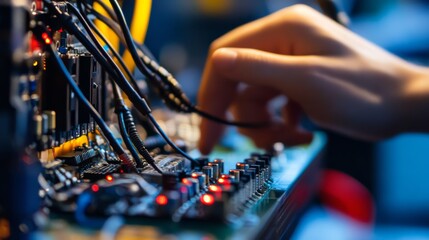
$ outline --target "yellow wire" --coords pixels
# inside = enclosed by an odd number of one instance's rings
[[[130,29],[132,35],[135,41],[142,45],[146,36],[147,31],[149,23],[150,15],[151,10],[152,0],[135,0],[135,4],[134,9],[133,16]],[[126,65],[130,71],[134,71],[135,65],[131,55],[128,50],[124,52],[122,57]]]

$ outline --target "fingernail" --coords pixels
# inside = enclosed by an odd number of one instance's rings
[[[221,48],[221,49],[216,50],[213,55],[213,59],[216,66],[222,69],[228,69],[233,67],[236,61],[238,55],[236,51],[229,49],[225,48]]]

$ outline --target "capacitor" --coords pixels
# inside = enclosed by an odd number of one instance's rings
[[[209,179],[213,178],[213,167],[209,166],[204,166],[202,169],[202,171],[208,178]]]
[[[246,163],[250,165],[254,164],[256,160],[257,159],[252,158],[248,158],[244,160],[244,163]]]
[[[220,174],[224,173],[224,161],[221,159],[214,159],[214,160],[213,162],[218,164],[219,166],[219,172]]]
[[[229,169],[229,174],[235,178],[238,183],[240,180],[240,170],[236,169],[231,169],[230,171]]]
[[[209,166],[213,168],[213,177],[214,179],[218,179],[220,175],[219,167],[218,163],[210,162],[209,161],[208,166]]]
[[[205,188],[209,183],[209,181],[206,175],[202,172],[195,172],[191,174],[192,178],[197,179],[201,188]]]
[[[239,169],[247,170],[249,168],[249,164],[241,162],[237,162],[236,164],[236,168]]]
[[[195,196],[194,195],[199,193],[199,181],[197,179],[191,178],[184,178],[183,180],[182,178],[182,183],[188,187],[188,189],[189,197]]]
[[[54,111],[44,111],[43,113],[48,117],[47,120],[48,133],[51,134],[55,132],[56,126],[56,112]]]

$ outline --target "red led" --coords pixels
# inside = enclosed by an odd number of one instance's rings
[[[207,206],[209,206],[213,205],[215,201],[214,196],[213,196],[209,194],[205,194],[203,195],[202,195],[200,199],[201,203]]]
[[[113,180],[113,176],[109,175],[108,176],[107,174],[106,179],[108,182],[112,182]]]
[[[182,178],[182,183],[188,185],[192,183],[188,180],[189,179],[184,178],[183,180]]]
[[[220,192],[223,190],[218,186],[214,185],[210,185],[209,188],[210,191],[215,192]]]
[[[157,204],[163,206],[168,204],[168,199],[165,195],[161,194],[157,196],[155,200]]]
[[[43,38],[46,44],[51,44],[52,42],[52,41],[47,33],[42,33],[41,37]]]
[[[94,192],[98,192],[99,190],[99,186],[96,184],[95,184],[91,186],[91,190]]]

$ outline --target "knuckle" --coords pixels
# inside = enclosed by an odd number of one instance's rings
[[[317,11],[307,5],[303,4],[297,4],[288,8],[289,13],[292,14],[304,16],[308,16],[308,14],[312,14]]]
[[[215,40],[210,44],[209,49],[209,53],[210,55],[214,53],[217,50],[223,47],[224,47],[223,40],[222,41],[222,37]]]

